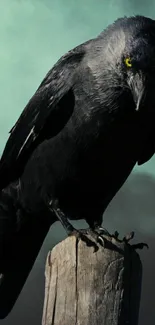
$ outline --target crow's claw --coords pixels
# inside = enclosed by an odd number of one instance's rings
[[[100,236],[105,235],[111,237],[111,234],[107,231],[108,230],[100,226],[95,227],[92,231],[93,231],[99,235],[102,235]]]
[[[134,244],[130,246],[134,249],[139,249],[142,250],[145,246],[148,250],[149,248],[148,244],[144,243],[136,243],[138,244]]]
[[[123,240],[126,244],[127,243],[134,238],[134,232],[133,231],[129,233],[123,238],[122,242]]]
[[[114,234],[113,234],[110,236],[117,240],[119,235],[118,231],[115,231]]]
[[[103,237],[99,235],[97,238],[97,242],[102,246],[104,247],[105,246],[105,242]]]

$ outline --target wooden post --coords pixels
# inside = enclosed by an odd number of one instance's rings
[[[47,258],[45,274],[46,279],[45,292],[44,308],[43,312],[42,325],[138,325],[138,319],[141,289],[142,267],[139,256],[135,250],[129,245],[114,239],[110,239],[105,236],[106,244],[104,249],[101,245],[96,253],[93,247],[88,247],[85,242],[78,240],[76,237],[72,236],[66,239],[53,248],[49,253]]]

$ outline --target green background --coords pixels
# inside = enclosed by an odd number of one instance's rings
[[[155,19],[155,1],[129,0],[54,0],[0,0],[0,153],[2,153],[9,131],[13,125],[26,104],[47,72],[52,66],[65,52],[88,39],[94,37],[102,31],[107,25],[120,16],[136,14],[142,14],[153,18],[153,13]],[[154,257],[155,237],[155,201],[154,197],[155,191],[155,158],[152,159],[141,167],[136,167],[126,183],[110,205],[105,215],[105,224],[108,229],[112,231],[118,229],[122,234],[131,230],[135,230],[137,234],[136,239],[144,241],[144,238],[150,245],[150,251],[142,251],[141,255],[144,265],[144,277],[140,318],[139,325],[147,324],[152,325],[155,323],[155,318],[153,289],[155,285],[155,281],[151,278],[155,269],[153,255]],[[57,223],[51,230],[47,238],[33,270],[14,309],[7,319],[0,321],[0,324],[11,325],[41,324],[41,318],[43,298],[44,278],[44,266],[45,260],[48,250],[60,240],[66,236],[61,226]],[[144,298],[149,295],[149,300]]]

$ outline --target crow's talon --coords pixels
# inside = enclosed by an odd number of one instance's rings
[[[97,238],[97,242],[102,246],[105,247],[105,241],[103,237],[102,236],[98,236]]]
[[[136,243],[138,244],[134,244],[130,246],[134,249],[139,249],[142,250],[145,246],[148,250],[149,248],[149,247],[147,243]]]
[[[123,241],[127,243],[134,238],[134,232],[133,231],[129,233],[123,238],[122,242]]]
[[[116,231],[115,230],[114,234],[113,234],[110,236],[117,240],[119,236],[119,233]]]
[[[89,231],[90,237],[91,235],[93,239],[94,237],[95,242],[96,242],[103,247],[105,247],[105,239],[99,232],[95,230],[89,229]]]
[[[100,226],[101,227],[96,227],[92,230],[99,235],[105,235],[111,237],[111,234],[104,228]]]

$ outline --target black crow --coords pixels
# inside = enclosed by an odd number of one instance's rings
[[[98,36],[78,46],[63,56],[48,73],[29,102],[11,131],[0,161],[0,261],[0,317],[4,318],[10,311],[18,296],[31,269],[50,226],[57,220],[61,222],[69,234],[77,232],[70,223],[68,219],[85,219],[95,235],[99,237],[102,220],[102,216],[107,206],[130,174],[136,163],[143,164],[152,157],[155,151],[155,20],[140,16],[121,18],[108,27]]]

